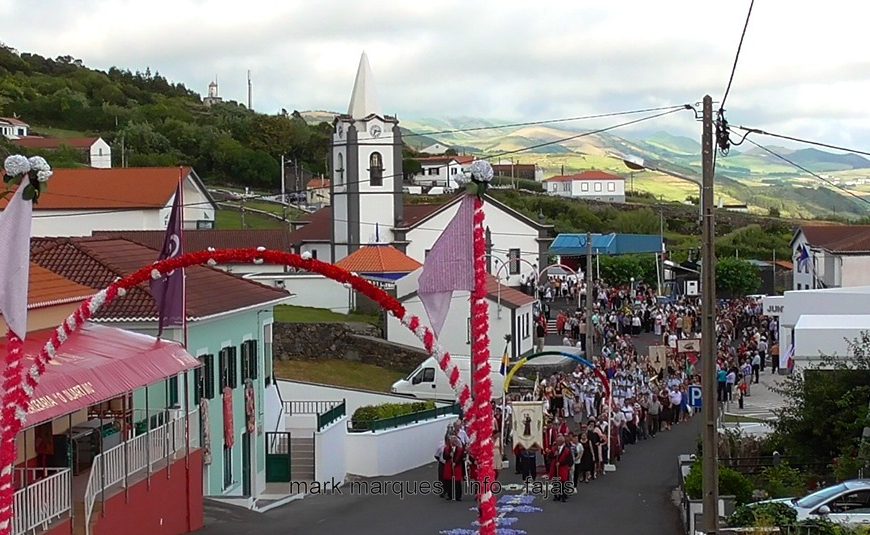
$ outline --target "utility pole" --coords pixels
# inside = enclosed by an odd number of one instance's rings
[[[286,205],[285,182],[285,165],[284,154],[282,154],[280,158],[281,162],[281,177],[280,175],[281,183],[281,198],[282,204]]]
[[[703,100],[702,159],[702,197],[701,201],[703,213],[702,224],[702,353],[703,363],[701,369],[702,374],[703,410],[704,414],[702,478],[703,502],[703,528],[706,535],[715,535],[719,534],[718,513],[718,440],[717,419],[718,405],[715,399],[716,385],[716,301],[714,234],[714,159],[712,98],[707,94]]]
[[[587,231],[586,240],[586,339],[585,358],[591,362],[594,357],[594,329],[592,321],[593,309],[593,289],[592,266],[592,234]]]
[[[773,256],[772,269],[772,278],[771,295],[776,295],[776,251],[774,247],[772,258]]]
[[[252,111],[252,91],[251,76],[251,72],[249,69],[247,72],[247,99],[248,109]]]
[[[245,213],[245,202],[246,198],[247,197],[243,196],[240,201],[240,212],[241,230],[246,230]]]

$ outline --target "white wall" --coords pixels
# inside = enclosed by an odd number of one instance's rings
[[[444,326],[438,339],[440,344],[451,354],[460,355],[471,355],[471,346],[469,340],[469,321],[470,315],[469,292],[454,292],[449,311]],[[490,327],[489,336],[492,341],[491,352],[493,356],[501,356],[503,349],[503,343],[504,335],[511,334],[512,318],[511,309],[503,306],[500,319],[496,302],[488,299],[489,303],[489,315]],[[387,330],[387,337],[389,341],[423,349],[423,343],[398,320],[388,315]],[[401,301],[407,313],[417,315],[426,321],[428,317],[418,296],[414,296]]]
[[[423,163],[421,172],[412,177],[413,182],[418,185],[441,186],[449,188],[454,190],[458,188],[458,184],[455,179],[462,171],[462,167],[456,160],[451,160],[447,165],[441,164]]]
[[[315,258],[324,262],[332,262],[331,255],[331,248],[329,243],[306,243],[300,246],[299,254],[302,254],[306,252],[311,252],[314,257]]]
[[[508,249],[519,248],[522,258],[533,264],[538,264],[538,230],[519,220],[491,203],[484,203],[485,225],[490,228],[491,234],[493,254],[506,261]],[[405,253],[422,264],[425,260],[425,251],[430,249],[457,212],[460,202],[455,204],[408,232],[407,237],[410,242]],[[520,278],[515,274],[506,279],[508,268],[503,268],[500,273],[503,284],[516,287],[520,285]],[[520,261],[520,272],[525,278],[533,272],[530,266]],[[492,272],[494,275],[501,265],[500,261],[492,261]]]
[[[35,210],[32,223],[32,236],[39,237],[73,237],[90,236],[94,230],[165,230],[165,226],[161,225],[160,211],[156,209],[148,210],[126,210],[114,212],[106,212],[88,209],[86,210]]]
[[[455,414],[399,428],[375,432],[357,433],[348,433],[346,447],[346,463],[347,473],[367,477],[388,476],[393,475],[434,462],[434,453],[438,445],[443,442],[445,432],[448,426],[457,420]]]
[[[281,288],[283,282],[283,289],[292,294],[288,304],[300,306],[329,309],[334,312],[348,314],[352,308],[352,290],[344,287],[343,285],[321,275],[304,273],[268,273],[266,274],[251,274],[244,277],[271,286]]]
[[[369,405],[374,405],[386,403],[419,402],[416,398],[359,390],[347,389],[326,385],[322,385],[279,379],[277,383],[283,401],[303,400],[310,401],[338,401],[344,399],[346,403],[346,414],[350,418],[358,407]]]
[[[535,327],[533,317],[533,305],[529,304],[515,310],[515,336],[513,340],[513,345],[515,349],[515,356],[521,355],[533,349],[534,345],[534,333]]]
[[[283,406],[277,386],[273,383],[264,389],[264,425],[265,431],[283,431],[285,428]]]
[[[196,229],[196,221],[209,221],[213,223],[215,219],[214,207],[209,203],[207,198],[203,192],[198,188],[192,177],[189,176],[185,181],[183,195],[185,228],[192,229]],[[174,193],[170,198],[165,206],[160,212],[160,217],[158,226],[146,230],[165,230],[174,200]]]
[[[784,293],[784,301],[782,313],[779,318],[780,322],[780,344],[781,350],[787,350],[793,342],[792,331],[802,314],[810,313],[817,315],[833,315],[837,314],[846,315],[867,314],[870,301],[870,286],[855,287],[804,291],[788,291]]]
[[[564,181],[548,181],[546,184],[546,190],[548,194],[557,196],[568,197],[572,197],[572,182]]]
[[[102,138],[98,138],[91,146],[89,152],[90,166],[94,168],[111,168],[111,147]]]
[[[573,197],[584,198],[594,198],[600,200],[611,200],[614,202],[624,202],[625,192],[625,182],[623,179],[615,180],[576,180],[572,181],[571,194]]]
[[[346,467],[347,431],[347,425],[348,417],[344,417],[329,425],[322,431],[314,433],[314,454],[315,480],[321,482],[329,482],[333,480],[340,484],[345,480],[347,473]]]
[[[866,256],[852,255],[842,255],[838,257],[841,263],[841,270],[840,268],[841,278],[840,285],[844,287],[860,286],[870,284],[870,255]]]

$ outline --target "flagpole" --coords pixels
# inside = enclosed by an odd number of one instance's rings
[[[186,269],[181,267],[182,273],[182,312],[183,342],[186,349],[188,345],[188,333],[187,312],[186,307],[187,303],[186,290]],[[183,189],[184,185],[183,167],[179,165],[179,185],[178,190],[180,198],[179,206],[181,219],[179,240],[183,249],[184,246],[184,216],[185,210]]]

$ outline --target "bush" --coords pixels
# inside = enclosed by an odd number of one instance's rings
[[[787,463],[783,463],[778,466],[770,467],[765,468],[760,475],[759,482],[762,489],[766,491],[771,498],[780,498],[796,496],[804,494],[806,490],[806,482],[804,477],[797,468],[790,467]]]
[[[780,503],[763,503],[759,504],[743,505],[737,508],[727,520],[728,527],[781,527],[795,524],[797,516],[797,512],[787,505]]]
[[[730,468],[724,467],[720,467],[719,472],[719,492],[720,496],[729,495],[734,495],[737,505],[742,505],[749,502],[752,497],[753,485],[750,480],[738,472]],[[702,496],[702,464],[701,460],[697,460],[692,466],[685,482],[686,491],[691,499],[700,499]]]
[[[352,427],[356,429],[364,429],[372,421],[395,417],[428,410],[436,408],[434,401],[425,401],[423,402],[399,403],[388,403],[377,405],[360,406],[354,413],[352,417]]]

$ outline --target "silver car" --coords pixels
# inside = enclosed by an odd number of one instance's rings
[[[849,526],[870,525],[870,479],[855,479],[821,489],[802,498],[788,498],[772,500],[768,502],[783,503],[796,510],[798,521],[816,518],[825,518],[834,523]]]

